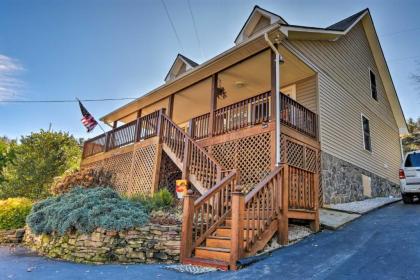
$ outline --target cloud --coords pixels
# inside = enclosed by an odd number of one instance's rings
[[[24,69],[17,60],[4,55],[0,54],[0,100],[6,100],[15,99],[21,97],[21,91],[24,85],[22,81],[17,77]]]

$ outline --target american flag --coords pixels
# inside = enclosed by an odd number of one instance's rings
[[[82,124],[86,127],[87,131],[88,132],[92,131],[96,126],[98,124],[96,120],[94,118],[87,110],[83,105],[80,100],[78,100],[81,112],[83,117],[81,120]]]

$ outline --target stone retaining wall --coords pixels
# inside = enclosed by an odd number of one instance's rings
[[[12,229],[10,230],[0,230],[0,244],[12,244],[21,243],[25,233],[25,229]]]
[[[382,197],[391,195],[396,196],[400,196],[400,190],[399,185],[368,171],[336,157],[322,151],[321,156],[321,172],[324,204],[331,204],[351,202],[365,199],[363,192],[362,174],[371,177],[371,193],[372,197]]]
[[[140,228],[132,230],[119,232],[99,229],[90,234],[72,233],[65,234],[64,236],[52,235],[34,235],[28,229],[25,238],[25,242],[28,247],[42,255],[49,257],[84,263],[158,263],[174,263],[179,261],[180,245],[180,237],[181,225],[167,225],[149,224]]]

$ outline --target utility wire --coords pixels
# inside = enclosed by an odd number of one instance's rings
[[[177,40],[181,50],[183,51],[183,47],[179,36],[177,32],[173,21],[170,15],[167,7],[164,1],[165,0],[161,0],[161,1],[163,5],[167,16],[173,31]]]
[[[15,100],[9,99],[11,100],[0,100],[0,103],[74,103],[79,102],[76,100]],[[129,100],[133,100],[137,98],[128,97],[126,98],[114,98],[94,99],[83,99],[79,101],[87,102],[95,102],[112,101]]]
[[[191,5],[190,0],[187,0],[187,2],[189,10],[192,20],[194,30],[195,34],[201,54],[203,61],[205,58],[204,53],[202,48],[198,33],[198,29],[197,28],[195,18],[192,9]]]

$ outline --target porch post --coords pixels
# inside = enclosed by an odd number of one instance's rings
[[[270,113],[270,121],[276,124],[276,101],[277,97],[276,90],[276,67],[275,54],[273,50],[271,48],[270,65],[270,76],[271,80],[270,85],[271,86],[270,93],[270,109],[269,107]],[[278,131],[274,130],[271,133],[271,144],[272,148],[271,149],[272,154],[271,167],[273,171],[275,167],[276,167],[278,163],[277,160],[277,132]]]
[[[276,56],[273,50],[271,50],[270,68],[271,80],[271,106],[270,110],[271,112],[270,121],[276,122],[276,100],[277,96],[276,91]]]
[[[280,83],[280,64],[283,60],[278,50],[278,45],[276,44],[274,45],[270,40],[267,33],[265,33],[265,39],[269,45],[271,49],[271,58],[275,57],[271,61],[271,92],[273,93],[271,99],[272,97],[272,108],[275,108],[271,115],[274,116],[275,114],[275,165],[279,167],[281,160],[280,154],[281,144],[281,127],[280,123],[281,119],[280,112],[281,108]]]
[[[211,93],[210,106],[210,113],[208,131],[209,129],[208,133],[209,137],[212,137],[214,129],[214,113],[217,107],[217,98],[216,94],[217,88],[218,74],[216,73],[212,75]]]
[[[174,98],[174,94],[170,95],[169,98],[168,111],[167,113],[169,118],[172,119],[173,115]]]

